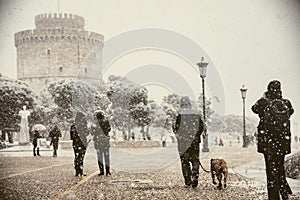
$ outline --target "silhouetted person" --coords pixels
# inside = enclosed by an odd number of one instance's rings
[[[38,139],[42,137],[41,136],[37,130],[34,130],[33,133],[33,147],[34,145],[33,150],[33,155],[36,156],[40,156],[40,154],[38,144]]]
[[[110,147],[110,138],[109,133],[111,130],[110,124],[108,120],[106,119],[105,118],[103,113],[99,111],[96,115],[96,123],[92,128],[92,132],[93,136],[94,146],[97,152],[97,156],[99,169],[100,173],[99,176],[105,175],[104,174],[104,165],[105,167],[106,174],[107,176],[111,175],[110,170],[110,155],[109,151]]]
[[[56,157],[57,156],[57,152],[59,140],[59,137],[63,136],[61,134],[61,132],[57,125],[55,125],[53,129],[50,131],[49,136],[50,138],[51,136],[51,141],[50,146],[52,143],[53,147],[53,157]]]
[[[73,142],[73,148],[75,157],[74,160],[75,176],[85,176],[85,174],[83,174],[83,165],[84,157],[86,152],[87,144],[87,138],[88,134],[87,121],[84,114],[80,112],[76,113],[75,122],[72,126],[71,124],[70,133],[70,137]]]
[[[134,141],[135,139],[135,134],[132,130],[131,135],[131,140]]]
[[[161,139],[162,143],[162,147],[166,147],[166,137],[164,136],[163,135]]]
[[[199,145],[201,140],[200,137],[203,131],[204,125],[198,110],[192,109],[191,103],[188,97],[182,97],[180,104],[180,110],[175,123],[173,126],[173,131],[178,141],[178,150],[181,162],[182,172],[185,182],[185,187],[190,187],[191,185],[194,189],[198,184],[199,172],[199,164],[200,166],[199,157]]]
[[[260,121],[258,126],[257,141],[258,152],[263,153],[265,159],[268,194],[269,200],[280,200],[280,194],[283,200],[288,199],[288,194],[293,194],[286,180],[285,174],[284,163],[285,155],[291,153],[291,147],[290,116],[295,112],[289,100],[282,98],[281,85],[279,81],[275,80],[268,83],[267,92],[265,92],[263,97],[258,100],[252,107],[253,112],[259,115]]]
[[[219,141],[219,146],[224,146],[224,144],[222,138],[220,138]]]

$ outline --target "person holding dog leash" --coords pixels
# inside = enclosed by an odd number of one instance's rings
[[[200,137],[202,133],[204,128],[204,124],[201,118],[200,111],[193,109],[189,98],[186,96],[181,98],[180,106],[180,110],[178,116],[176,117],[176,121],[173,125],[173,131],[178,141],[178,150],[181,162],[182,172],[185,182],[185,187],[191,187],[195,188],[198,186],[199,170],[200,163],[199,156],[199,146],[201,139]]]
[[[277,79],[268,83],[267,92],[265,92],[263,97],[258,100],[251,108],[254,113],[259,115],[260,121],[258,126],[257,141],[258,152],[263,154],[265,159],[268,194],[269,200],[280,200],[280,194],[283,200],[288,200],[288,194],[292,194],[291,188],[287,182],[285,175],[284,161],[285,155],[291,153],[291,143],[290,120],[290,116],[295,112],[289,100],[282,98],[281,84]]]

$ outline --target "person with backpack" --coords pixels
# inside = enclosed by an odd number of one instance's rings
[[[176,120],[172,127],[178,142],[178,150],[181,162],[182,173],[185,181],[185,187],[187,188],[191,187],[195,188],[198,186],[199,170],[200,163],[199,156],[199,147],[201,139],[200,137],[202,133],[204,128],[204,124],[201,117],[199,110],[193,109],[189,98],[187,96],[181,98],[179,115],[177,115]]]
[[[109,133],[111,130],[110,124],[108,120],[106,119],[105,118],[103,113],[101,112],[97,112],[95,118],[96,116],[96,124],[92,126],[92,130],[91,131],[93,136],[94,146],[97,152],[97,157],[99,169],[100,173],[99,176],[103,176],[104,174],[104,164],[105,164],[106,177],[111,175],[110,170],[110,156],[109,152],[110,146],[110,138]]]
[[[290,187],[286,180],[284,164],[285,155],[291,153],[291,141],[290,120],[290,116],[295,112],[289,100],[282,97],[281,84],[278,80],[273,80],[268,84],[267,89],[262,98],[259,99],[252,107],[252,111],[259,116],[260,120],[258,125],[257,142],[257,150],[259,153],[263,153],[265,159],[268,194],[269,200],[280,200],[280,194],[283,200],[288,199],[288,194],[293,194]]]

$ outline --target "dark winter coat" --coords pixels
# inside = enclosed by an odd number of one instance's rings
[[[105,120],[103,120],[99,122],[96,122],[96,125],[92,126],[92,132],[91,130],[93,137],[94,145],[95,149],[98,149],[102,150],[105,148],[111,147],[110,146],[110,139],[109,132],[111,131],[111,127],[110,126],[109,121]]]
[[[37,139],[40,138],[41,138],[41,136],[37,130],[35,130],[33,136],[33,145],[36,146],[37,146]]]
[[[84,149],[86,149],[86,148],[88,144],[87,139],[87,135],[88,137],[89,133],[87,125],[87,121],[84,116],[83,114],[77,114],[76,118],[75,119],[75,124],[71,125],[70,132],[70,138],[73,142],[73,147],[80,147]]]
[[[59,141],[59,137],[63,136],[62,135],[60,129],[56,126],[50,131],[49,136],[50,138],[51,136],[51,143],[53,144],[57,144]]]
[[[87,134],[84,132],[80,131],[79,132],[77,127],[74,123],[72,126],[71,124],[70,133],[70,138],[73,142],[73,147],[80,147],[84,149],[86,149],[87,145],[87,140],[86,138],[88,134]]]
[[[199,111],[189,108],[185,109],[182,109],[176,118],[176,122],[173,126],[173,131],[178,141],[178,150],[181,156],[188,148],[189,148],[195,145],[199,145],[201,141],[201,135],[203,131],[204,125],[200,115]]]
[[[288,120],[285,127],[279,130],[274,130],[271,123],[266,120],[267,118],[266,114],[265,109],[271,100],[278,99],[282,100],[288,108],[289,116],[290,116],[295,112],[289,100],[287,99],[283,99],[281,95],[281,90],[274,91],[272,90],[268,90],[265,97],[260,98],[252,107],[252,111],[256,114],[258,114],[260,119],[258,126],[257,141],[258,139],[257,148],[258,152],[262,153],[273,154],[279,154],[283,155],[287,154],[291,152],[291,139],[290,124],[290,120]]]

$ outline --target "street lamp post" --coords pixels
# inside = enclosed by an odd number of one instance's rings
[[[203,56],[200,63],[197,63],[200,72],[200,76],[202,80],[202,84],[203,102],[203,118],[204,128],[205,126],[203,133],[203,145],[202,152],[209,152],[208,143],[208,138],[206,124],[206,114],[205,97],[205,83],[204,79],[206,76],[206,70],[208,63],[209,62],[205,62]]]
[[[243,146],[244,148],[247,147],[246,134],[246,129],[245,114],[245,103],[246,95],[247,87],[246,89],[244,85],[243,84],[241,90],[240,88],[242,98],[243,100]]]

